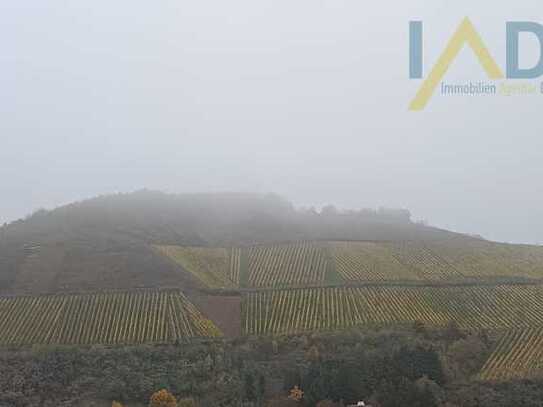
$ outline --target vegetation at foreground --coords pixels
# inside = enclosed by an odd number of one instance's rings
[[[213,340],[173,345],[148,345],[117,347],[36,347],[31,350],[0,351],[0,406],[5,407],[91,406],[90,401],[110,406],[114,400],[127,407],[146,406],[155,392],[165,389],[178,400],[192,399],[198,407],[219,406],[230,407],[242,404],[246,406],[288,405],[289,397],[297,385],[303,396],[296,406],[313,407],[323,401],[351,403],[363,399],[378,407],[396,407],[399,400],[408,400],[410,407],[456,406],[469,407],[491,407],[484,402],[477,404],[471,403],[477,391],[466,384],[476,373],[490,352],[492,341],[482,332],[464,332],[453,326],[437,331],[418,323],[412,329],[365,332],[351,331],[339,334],[318,334],[257,340],[239,339],[233,341]]]
[[[177,400],[177,407],[229,407],[242,405],[246,407],[324,407],[337,407],[363,400],[375,407],[398,407],[406,404],[410,407],[539,407],[543,394],[543,382],[537,379],[499,383],[476,381],[477,373],[495,346],[495,338],[482,331],[465,331],[452,324],[443,329],[434,329],[419,322],[407,329],[367,331],[352,330],[347,332],[277,337],[273,339],[240,339],[229,341],[215,339],[174,345],[145,345],[118,347],[37,347],[25,350],[0,350],[0,407],[69,407],[111,406],[113,400],[123,407],[148,407],[153,394],[164,394],[156,400]]]

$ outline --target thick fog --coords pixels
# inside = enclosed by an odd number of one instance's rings
[[[543,95],[510,97],[455,97],[435,95],[424,112],[408,112],[408,105],[422,81],[408,79],[408,21],[423,20],[426,75],[463,18],[469,15],[499,65],[505,70],[505,22],[512,20],[541,21],[541,1],[521,0],[513,2],[436,1],[288,0],[172,1],[20,1],[1,2],[0,16],[0,222],[11,221],[41,207],[48,208],[95,195],[146,187],[173,192],[237,191],[279,193],[299,205],[335,204],[339,207],[403,207],[433,225],[504,241],[543,243],[543,136],[541,118]],[[470,49],[464,49],[449,71],[447,82],[487,79]],[[539,56],[537,41],[525,38],[521,63],[532,66]]]

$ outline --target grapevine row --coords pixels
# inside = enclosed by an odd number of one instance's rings
[[[231,248],[230,251],[230,258],[229,277],[232,282],[237,286],[239,286],[240,282],[241,257],[241,248]]]
[[[186,338],[205,336],[220,336],[218,329],[199,312],[182,293],[171,291],[139,291],[137,292],[111,293],[4,298],[0,298],[0,345],[55,344],[72,344],[76,345],[97,344],[118,344],[160,342],[170,342]]]
[[[254,246],[247,249],[231,248],[157,246],[158,250],[179,264],[210,288],[258,287],[285,287],[289,286],[316,285],[321,283],[409,281],[454,282],[469,282],[489,280],[543,279],[543,248],[531,246],[506,245],[476,240],[459,243],[452,239],[447,241],[431,242],[403,241],[395,242],[307,242],[270,246]]]
[[[371,242],[331,242],[330,246],[336,269],[343,279],[350,281],[383,281],[406,280],[419,280],[419,277],[397,261],[388,249],[379,244]]]
[[[518,379],[541,378],[543,375],[543,328],[530,328],[532,329],[515,330],[505,333],[499,341],[494,350],[480,371],[479,377],[481,380],[494,381],[508,381]]]
[[[323,282],[325,278],[326,268],[326,256],[323,249],[317,245],[310,242],[303,242],[295,244],[266,247],[258,246],[248,249],[249,285],[256,287],[269,287],[285,285],[297,285]]]
[[[422,279],[429,281],[440,281],[463,280],[464,277],[461,271],[451,263],[442,258],[436,251],[429,249],[423,242],[402,242],[387,244],[396,260]]]
[[[334,330],[359,325],[378,325],[407,324],[419,321],[429,325],[442,326],[452,321],[457,322],[461,327],[497,330],[501,329],[543,326],[543,286],[518,286],[472,287],[359,287],[314,288],[252,292],[245,295],[244,303],[245,308],[243,326],[245,333],[251,335],[282,334],[301,332],[311,330]]]

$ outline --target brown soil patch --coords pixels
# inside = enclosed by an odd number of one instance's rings
[[[233,338],[241,336],[241,295],[215,295],[197,294],[193,293],[193,295],[189,295],[190,299],[206,317],[212,320],[227,338]]]

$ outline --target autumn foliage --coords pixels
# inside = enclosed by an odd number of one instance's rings
[[[290,392],[289,399],[299,402],[303,399],[303,396],[304,392],[296,385]]]
[[[151,397],[149,407],[177,407],[177,402],[175,397],[167,390],[163,389],[154,393]]]

